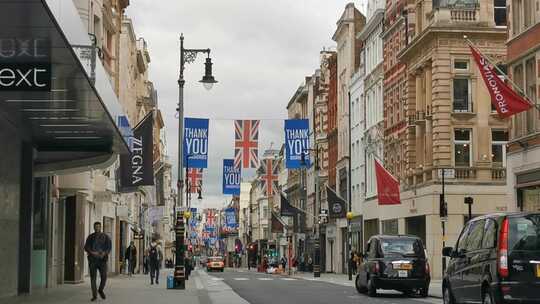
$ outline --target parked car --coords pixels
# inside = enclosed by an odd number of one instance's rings
[[[362,293],[366,292],[370,296],[376,296],[377,289],[388,289],[397,290],[410,295],[418,294],[423,297],[427,297],[430,283],[430,268],[423,243],[421,239],[415,236],[405,235],[378,235],[370,238],[361,264],[359,265],[355,283],[357,290]]]
[[[223,257],[219,256],[215,256],[213,257],[209,257],[207,263],[207,272],[214,271],[214,270],[223,272],[224,270],[225,265]]]
[[[461,232],[455,247],[448,247],[443,249],[443,256],[451,257],[443,280],[443,298],[445,304],[456,303],[540,303],[540,213],[498,213],[475,218],[467,223]]]

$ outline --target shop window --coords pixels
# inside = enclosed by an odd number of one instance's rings
[[[492,162],[494,166],[506,167],[506,145],[508,141],[508,132],[505,130],[492,130],[492,152],[491,156]]]
[[[456,129],[454,132],[454,161],[456,167],[471,167],[471,156],[472,152],[471,145],[471,131],[468,129]]]
[[[496,26],[506,26],[507,24],[507,15],[506,0],[494,0],[494,18]]]
[[[471,82],[469,78],[453,78],[453,112],[472,112],[471,95]]]

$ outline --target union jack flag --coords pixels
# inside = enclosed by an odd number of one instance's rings
[[[206,216],[206,222],[207,226],[213,226],[214,224],[214,214],[212,209],[207,209]]]
[[[189,192],[192,193],[198,193],[198,192],[202,186],[203,170],[204,169],[194,168],[189,168],[188,170],[188,174],[187,178],[188,180]]]
[[[272,159],[265,159],[259,171],[261,175],[260,179],[261,183],[261,187],[265,196],[269,197],[278,194],[278,180],[279,166],[279,162]]]
[[[258,129],[260,121],[258,120],[235,120],[235,167],[250,168],[257,168],[259,164],[258,151]]]

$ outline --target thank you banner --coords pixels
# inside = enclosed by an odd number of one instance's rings
[[[240,195],[241,167],[235,167],[233,159],[223,159],[223,194],[230,195]]]
[[[310,164],[309,155],[309,119],[290,119],[285,121],[285,135],[286,167],[290,169],[296,169],[311,165]],[[302,155],[304,155],[304,164],[302,161]]]
[[[184,121],[184,130],[183,149],[185,157],[184,162],[184,167],[195,168],[207,168],[208,156],[208,145],[209,123],[209,119],[191,118],[186,117]]]
[[[139,186],[154,185],[153,152],[153,112],[150,112],[135,128],[133,131],[133,137],[129,139],[130,153],[125,155],[121,155],[120,160],[120,179],[121,189],[125,190],[129,188],[133,188]]]

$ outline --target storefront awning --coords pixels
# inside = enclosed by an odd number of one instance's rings
[[[116,155],[129,152],[126,139],[131,129],[111,85],[111,81],[99,57],[100,52],[91,39],[72,1],[58,0],[20,0],[0,2],[0,97],[0,119],[5,120],[17,130],[16,136],[32,142],[37,152],[35,163],[36,174],[42,174],[86,170],[91,166],[107,165],[116,159]]]

